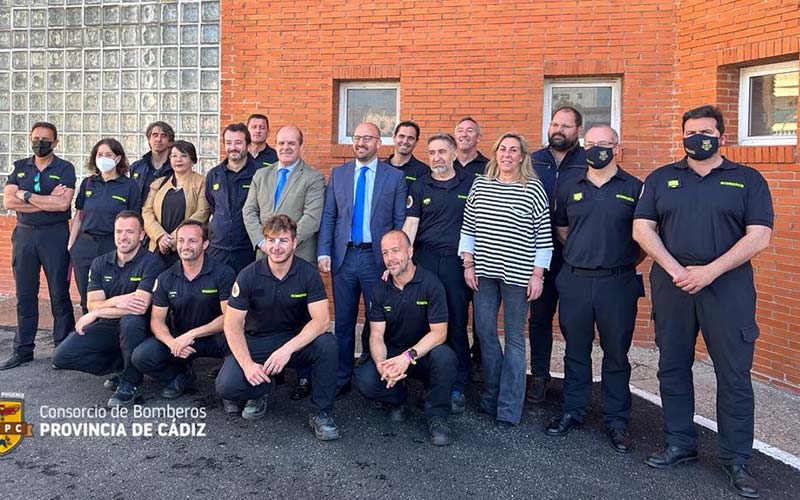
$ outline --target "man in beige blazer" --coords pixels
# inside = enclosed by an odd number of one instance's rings
[[[261,228],[263,224],[271,215],[281,213],[287,215],[297,222],[297,248],[294,254],[311,263],[316,263],[317,237],[324,200],[325,180],[321,173],[303,161],[301,157],[303,138],[302,132],[297,126],[289,125],[280,128],[275,136],[279,162],[257,170],[253,177],[247,198],[243,207],[243,218],[246,229],[254,248],[258,250],[257,259],[264,256],[265,243]]]

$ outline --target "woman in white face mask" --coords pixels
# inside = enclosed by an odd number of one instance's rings
[[[92,172],[81,183],[75,203],[76,213],[72,221],[68,246],[71,256],[75,279],[81,298],[81,304],[84,314],[87,312],[86,303],[89,269],[94,258],[115,250],[114,239],[114,219],[119,212],[126,210],[141,212],[141,201],[137,183],[127,177],[128,163],[123,147],[116,139],[107,138],[101,140],[93,147],[86,166],[87,171]]]

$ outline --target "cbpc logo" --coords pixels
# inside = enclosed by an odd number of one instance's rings
[[[33,426],[24,422],[24,395],[20,394],[11,394],[3,393],[0,397],[0,455],[4,455],[12,450],[21,442],[24,437],[32,437]]]

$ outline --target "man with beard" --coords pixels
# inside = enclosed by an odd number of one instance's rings
[[[412,154],[420,135],[420,127],[414,121],[402,121],[395,128],[393,137],[394,147],[394,152],[385,161],[401,171],[402,171],[406,180],[408,190],[414,181],[429,173],[429,169],[427,165],[419,160]]]
[[[436,275],[444,286],[448,310],[447,343],[454,351],[458,360],[458,369],[451,396],[451,412],[460,414],[465,410],[466,400],[465,394],[469,381],[470,360],[469,341],[467,334],[468,312],[471,292],[464,279],[463,264],[458,252],[460,233],[466,200],[474,179],[462,169],[455,170],[454,165],[457,148],[455,139],[449,134],[436,134],[428,138],[427,151],[430,164],[430,172],[419,180],[411,185],[407,205],[406,217],[403,230],[409,237],[414,248],[414,259],[416,264]]]
[[[636,320],[638,298],[644,294],[635,266],[645,257],[632,237],[633,214],[643,182],[618,167],[617,160],[620,150],[618,133],[607,125],[595,125],[586,132],[585,147],[588,168],[583,176],[575,176],[560,184],[555,219],[559,239],[564,245],[563,255],[564,265],[556,280],[557,289],[562,300],[559,309],[559,321],[566,343],[562,412],[544,431],[551,436],[563,436],[584,423],[592,387],[591,355],[596,326],[602,351],[602,410],[606,433],[612,449],[624,454],[631,450],[631,440],[627,431],[631,405],[629,352]]]
[[[278,159],[276,151],[266,143],[270,130],[268,117],[262,114],[251,114],[247,121],[247,126],[251,139],[248,148],[249,153],[254,159],[259,168],[270,166]]]
[[[167,177],[172,173],[169,157],[172,146],[175,140],[175,132],[170,125],[162,121],[157,121],[149,125],[146,130],[146,136],[150,150],[130,166],[130,178],[136,181],[139,187],[141,195],[140,199],[144,202],[147,198],[151,184],[156,178]]]
[[[326,193],[318,242],[318,264],[320,272],[332,272],[335,319],[335,333],[339,346],[339,364],[337,397],[351,391],[351,378],[354,362],[354,337],[359,304],[359,294],[363,295],[365,307],[368,303],[372,287],[379,280],[384,268],[383,260],[376,248],[381,237],[390,230],[401,228],[404,223],[407,189],[402,172],[377,159],[381,131],[373,123],[361,123],[356,127],[352,138],[355,160],[333,168]],[[362,352],[366,353],[369,348],[368,328],[366,324],[362,336]]]
[[[232,290],[224,320],[224,330],[231,354],[226,358],[216,382],[216,390],[225,402],[226,412],[235,411],[239,401],[248,400],[241,416],[249,421],[264,418],[267,407],[267,397],[272,388],[272,378],[288,367],[296,368],[310,365],[314,382],[311,393],[308,421],[317,438],[324,441],[338,439],[339,433],[332,416],[332,412],[336,389],[336,372],[338,360],[337,342],[328,331],[330,324],[328,302],[324,285],[316,268],[306,261],[294,257],[297,225],[287,216],[279,213],[266,221],[263,231],[267,247],[267,256],[246,267],[238,276]]]
[[[533,167],[543,184],[550,204],[551,222],[556,210],[556,197],[557,187],[570,178],[583,174],[587,168],[585,150],[579,144],[579,138],[583,131],[583,121],[581,113],[573,107],[564,106],[554,110],[548,131],[548,146],[533,153],[532,157]],[[545,401],[547,389],[551,383],[550,370],[553,336],[553,321],[559,297],[554,283],[563,262],[562,251],[563,247],[554,231],[553,235],[554,249],[549,270],[545,270],[543,291],[541,296],[530,304],[529,333],[531,356],[531,368],[532,378],[526,399],[530,403],[540,403]]]
[[[131,211],[122,211],[115,217],[114,232],[116,250],[95,258],[90,269],[87,302],[89,312],[76,323],[75,329],[54,351],[52,362],[55,368],[81,371],[96,375],[105,375],[119,371],[119,381],[115,392],[107,403],[108,407],[133,405],[139,397],[139,387],[143,379],[142,373],[131,362],[132,352],[146,338],[149,321],[148,313],[156,277],[164,269],[161,259],[141,246],[144,237],[143,220],[139,213]]]
[[[230,266],[236,273],[255,260],[255,253],[249,239],[242,215],[243,206],[250,190],[253,177],[260,166],[247,151],[252,139],[247,127],[241,123],[227,125],[222,136],[227,156],[223,162],[210,170],[206,176],[205,196],[211,209],[211,218],[209,222],[210,242],[208,249],[208,255]]]
[[[190,362],[196,358],[207,357],[222,359],[228,353],[223,330],[223,316],[236,275],[230,267],[205,255],[205,251],[209,244],[207,231],[199,221],[189,219],[181,223],[176,230],[176,244],[180,260],[159,275],[154,286],[150,326],[154,337],[149,337],[136,348],[132,357],[133,364],[143,373],[163,382],[165,386],[161,393],[162,398],[173,399],[180,397],[197,379]]]
[[[719,148],[726,145],[723,114],[714,106],[701,106],[685,113],[682,118],[683,144],[687,156],[677,162],[658,168],[647,177],[634,215],[633,236],[654,261],[650,275],[656,343],[659,348],[658,376],[663,407],[666,447],[647,456],[645,464],[662,469],[698,460],[696,429],[693,424],[694,400],[692,371],[697,333],[701,331],[714,367],[717,383],[717,413],[719,424],[717,459],[738,495],[750,498],[759,497],[759,485],[746,467],[752,452],[754,429],[754,398],[750,375],[759,328],[756,322],[756,295],[751,259],[769,246],[774,220],[774,212],[768,184],[760,172],[750,167],[732,162],[721,155]]]
[[[52,153],[58,142],[56,126],[47,122],[36,122],[29,135],[34,156],[16,161],[4,189],[4,208],[16,211],[17,224],[12,234],[12,266],[16,289],[17,330],[11,355],[0,363],[0,370],[15,368],[33,359],[39,312],[38,299],[40,284],[40,272],[43,267],[48,286],[54,323],[53,338],[56,346],[64,340],[75,323],[69,291],[69,254],[67,248],[69,233],[68,222],[71,216],[70,206],[74,192],[76,179],[74,166]]]
[[[483,175],[489,160],[478,149],[478,144],[482,136],[479,125],[475,119],[470,116],[466,116],[457,123],[454,136],[457,143],[457,158],[454,163],[455,167],[464,169],[472,177]]]
[[[452,384],[455,378],[457,361],[454,352],[446,345],[448,314],[444,287],[434,274],[412,263],[413,249],[405,232],[392,230],[386,233],[381,240],[381,249],[384,262],[391,276],[387,282],[382,281],[373,288],[368,315],[371,326],[369,359],[355,371],[355,382],[358,390],[365,398],[389,406],[391,420],[397,422],[405,421],[407,411],[405,407],[406,389],[403,379],[410,377],[423,380],[425,388],[425,412],[428,419],[429,438],[432,444],[441,446],[449,444],[451,435],[445,419],[450,412]]]
[[[266,254],[266,240],[262,232],[263,224],[275,213],[284,213],[297,222],[297,246],[295,256],[312,263],[316,260],[317,240],[325,192],[325,178],[319,171],[304,161],[301,157],[304,139],[302,131],[294,125],[280,127],[276,135],[276,143],[278,150],[278,160],[270,166],[260,169],[254,176],[242,211],[242,215],[252,248],[256,248],[258,259]],[[291,399],[298,400],[307,397],[311,391],[311,374],[309,368],[299,370],[297,386],[291,392]]]

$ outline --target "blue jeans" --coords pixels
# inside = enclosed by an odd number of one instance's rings
[[[477,291],[474,296],[475,319],[482,352],[482,363],[485,387],[481,402],[482,407],[491,415],[496,415],[496,420],[519,424],[524,403],[526,370],[525,331],[529,307],[526,287],[505,284],[499,279],[480,277]],[[504,311],[505,353],[501,348],[498,336],[498,313],[502,302]]]

